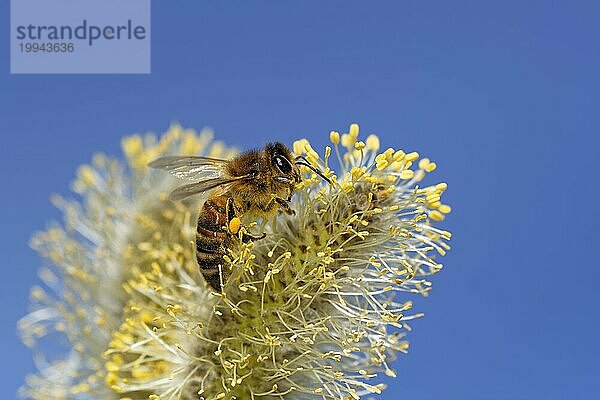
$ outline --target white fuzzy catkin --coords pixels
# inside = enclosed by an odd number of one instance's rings
[[[408,321],[422,315],[412,312],[411,292],[426,295],[431,286],[426,277],[442,269],[433,254],[445,254],[450,233],[432,226],[451,210],[439,199],[447,185],[417,187],[426,174],[436,169],[436,164],[415,154],[392,149],[379,153],[379,139],[371,134],[364,142],[358,141],[359,127],[354,123],[347,134],[330,133],[338,171],[331,169],[331,147],[320,156],[305,139],[294,142],[294,151],[325,172],[332,182],[330,186],[308,170],[292,204],[295,216],[281,215],[267,221],[244,220],[245,229],[267,233],[264,239],[231,247],[227,260],[232,273],[221,293],[214,293],[204,282],[196,264],[193,240],[199,199],[172,204],[165,196],[178,183],[164,172],[147,170],[146,163],[163,154],[205,154],[229,159],[235,152],[212,140],[209,132],[198,135],[175,124],[162,138],[131,136],[123,141],[128,167],[101,155],[80,169],[73,189],[82,196],[82,202],[57,200],[65,215],[64,224],[36,235],[31,244],[54,264],[40,273],[47,288],[33,288],[35,309],[18,324],[25,343],[35,348],[40,372],[28,378],[21,394],[39,399],[356,399],[381,392],[384,387],[376,377],[382,372],[394,377],[390,363],[399,352],[407,352]],[[46,361],[40,337],[55,338],[57,333],[65,337],[68,347],[60,358]]]

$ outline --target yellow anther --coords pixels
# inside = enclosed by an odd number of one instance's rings
[[[187,131],[183,136],[181,146],[180,146],[182,154],[196,154],[200,152],[202,148],[202,143],[198,139],[194,132]]]
[[[436,210],[432,210],[429,215],[432,220],[437,221],[441,221],[444,219],[444,215],[440,212]]]
[[[386,160],[385,154],[381,153],[376,156],[375,160],[377,163],[382,162]]]
[[[431,203],[432,202],[439,201],[440,199],[440,193],[438,192],[433,192],[428,194],[427,193],[426,200]]]
[[[304,150],[307,155],[307,156],[310,160],[311,158],[315,160],[315,161],[319,159],[320,158],[318,154],[312,147],[308,141],[306,141],[304,145]]]
[[[354,189],[354,185],[352,182],[344,181],[341,184],[342,189],[346,192],[349,192],[353,190]]]
[[[114,362],[110,361],[109,361],[105,363],[105,369],[110,372],[115,372],[119,371],[120,368],[118,364]]]
[[[448,205],[442,205],[438,207],[438,209],[441,213],[446,214],[450,213],[451,211],[451,207]]]
[[[129,157],[135,156],[141,152],[143,147],[142,138],[138,135],[132,135],[123,139],[122,144],[122,148],[125,154]]]
[[[90,166],[86,165],[82,165],[79,169],[79,174],[82,181],[87,185],[92,185],[96,182],[96,177],[94,172]]]
[[[396,182],[397,178],[397,177],[391,174],[387,174],[385,180],[386,178],[387,183],[392,183]],[[373,183],[378,183],[377,179],[376,179],[371,182]],[[392,167],[393,169],[393,164]]]
[[[394,149],[392,148],[387,148],[383,154],[385,155],[386,159],[391,160],[393,156],[394,152]]]
[[[447,190],[447,184],[445,183],[440,183],[435,186],[435,190],[436,189],[440,191],[444,191]]]
[[[225,146],[223,142],[219,141],[215,141],[211,146],[208,152],[209,157],[220,157],[223,152],[224,152],[225,148]]]
[[[434,208],[438,208],[443,204],[439,201],[434,201],[436,202],[431,202],[427,205],[429,205],[429,207]]]
[[[305,149],[305,145],[309,143],[308,142],[307,139],[301,139],[293,142],[293,149],[295,154],[303,154]]]
[[[354,167],[351,169],[351,173],[353,177],[355,180],[359,178],[365,174],[366,170],[363,166],[363,168]]]
[[[342,145],[349,149],[353,149],[354,147],[354,143],[356,142],[356,138],[351,137],[349,134],[343,134],[341,138],[341,141]]]
[[[430,160],[428,158],[424,158],[419,161],[418,166],[421,169],[426,169],[429,164],[430,164]]]
[[[405,155],[404,151],[400,150],[398,150],[394,153],[393,158],[393,160],[396,161],[401,161],[405,156]]]
[[[116,392],[119,393],[125,393],[125,390],[120,386],[116,385],[112,385],[110,388]]]
[[[437,167],[436,163],[432,162],[425,167],[425,171],[427,172],[431,172],[435,170]]]
[[[397,172],[405,167],[405,164],[402,162],[393,161],[391,164],[391,169]]]
[[[334,145],[338,145],[340,141],[340,135],[339,133],[335,131],[331,131],[330,134],[330,140]]]
[[[384,161],[379,162],[376,164],[376,168],[381,171],[382,170],[386,168],[389,164],[387,160],[382,160]]]
[[[410,153],[405,155],[405,160],[409,162],[412,162],[418,159],[419,158],[419,154],[416,152],[412,152]]]
[[[359,151],[364,149],[365,147],[365,143],[361,141],[354,143],[354,145],[355,149]]]
[[[404,180],[412,179],[414,176],[414,171],[412,170],[402,170],[400,174],[400,178]]]
[[[349,135],[355,140],[358,138],[359,132],[359,125],[355,123],[354,123],[350,125]]]
[[[372,134],[367,137],[366,142],[366,148],[369,150],[374,152],[379,150],[380,146],[380,142],[378,136],[374,134]]]

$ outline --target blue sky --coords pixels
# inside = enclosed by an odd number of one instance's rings
[[[26,312],[29,286],[37,282],[36,271],[42,262],[26,243],[31,234],[60,216],[47,200],[52,192],[66,194],[76,167],[98,150],[117,155],[121,136],[135,132],[162,131],[174,120],[194,129],[210,125],[221,139],[244,149],[271,140],[290,142],[303,136],[323,145],[330,129],[343,130],[352,122],[358,122],[365,133],[378,132],[384,145],[419,151],[439,164],[433,179],[448,181],[447,199],[454,211],[443,225],[454,233],[452,252],[446,257],[444,270],[436,277],[430,298],[415,298],[415,309],[425,311],[426,317],[413,324],[410,353],[394,363],[399,376],[380,399],[593,399],[600,388],[599,346],[600,326],[597,249],[600,242],[597,172],[600,92],[599,4],[591,1],[459,1],[302,2],[248,1],[154,1],[152,13],[152,73],[148,75],[9,75],[8,28],[0,32],[0,179],[5,189],[0,197],[0,246],[4,275],[0,283],[2,364],[0,398],[11,398],[33,365],[29,351],[17,340],[15,322]],[[0,3],[2,26],[9,24],[7,0]]]

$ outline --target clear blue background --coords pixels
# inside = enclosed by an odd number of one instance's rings
[[[414,324],[410,354],[395,364],[399,375],[381,399],[594,399],[599,397],[599,281],[598,186],[600,67],[600,6],[594,1],[383,1],[373,2],[153,1],[152,75],[9,75],[7,0],[1,3],[0,126],[1,244],[1,398],[12,398],[24,375],[32,370],[31,354],[17,341],[15,321],[26,312],[28,288],[35,282],[40,259],[26,244],[31,233],[59,216],[47,199],[52,192],[66,193],[76,167],[98,150],[118,154],[121,136],[135,132],[162,131],[175,119],[188,127],[212,126],[226,142],[245,148],[275,139],[289,142],[303,135],[323,144],[330,129],[344,130],[350,122],[360,122],[363,131],[380,133],[383,144],[426,153],[441,166],[433,177],[449,182],[447,198],[455,210],[444,225],[454,233],[453,250],[445,260],[446,269],[436,277],[432,295],[415,303],[428,316]]]

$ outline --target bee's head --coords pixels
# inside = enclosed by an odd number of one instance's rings
[[[269,158],[274,174],[274,180],[279,183],[290,186],[292,188],[301,181],[300,165],[308,167],[330,184],[330,181],[323,173],[314,167],[302,156],[295,157],[289,148],[281,143],[277,142],[275,143],[267,144],[265,150]]]
[[[266,144],[265,150],[271,166],[274,181],[288,187],[293,187],[301,181],[300,168],[296,163],[293,154],[289,148],[281,143],[278,142]]]

